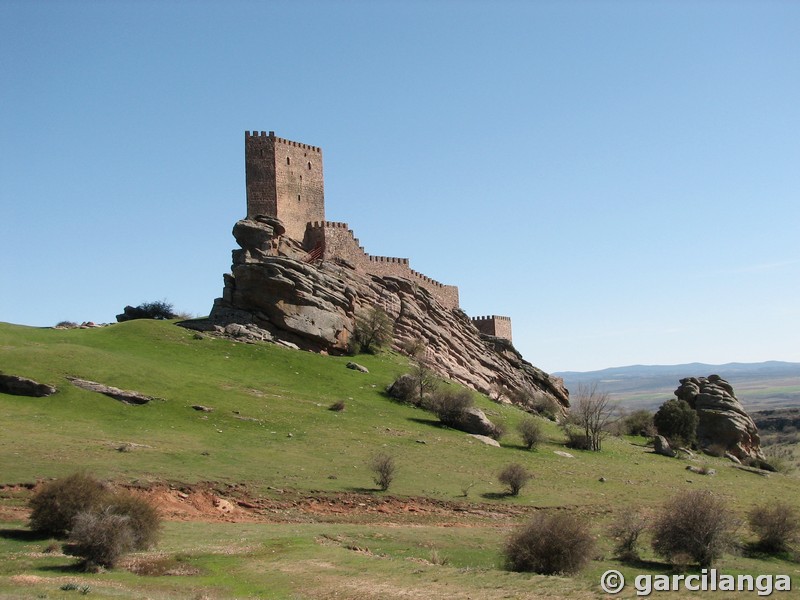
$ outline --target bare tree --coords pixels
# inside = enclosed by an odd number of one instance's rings
[[[596,451],[601,451],[602,441],[607,434],[606,427],[609,423],[614,413],[614,407],[610,402],[609,393],[598,391],[596,383],[590,386],[580,386],[577,395],[576,408],[571,412],[567,426],[573,425],[581,430],[585,441],[585,449]]]
[[[396,470],[396,465],[394,457],[385,453],[378,453],[371,458],[369,466],[373,474],[373,480],[383,492],[388,489],[394,478]]]
[[[430,366],[426,358],[420,357],[414,363],[411,374],[415,384],[417,397],[415,404],[420,406],[424,405],[426,397],[431,393],[435,391],[437,386],[437,379],[435,373]]]
[[[375,306],[357,313],[355,320],[355,328],[351,342],[351,350],[355,353],[363,352],[374,353],[391,343],[394,325],[392,318],[380,306]]]

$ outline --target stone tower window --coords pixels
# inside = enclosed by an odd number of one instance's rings
[[[287,157],[286,160],[287,165],[291,164],[290,163],[290,157]]]
[[[311,162],[308,162],[308,170],[311,170]]]

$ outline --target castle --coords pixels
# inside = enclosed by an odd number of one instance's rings
[[[358,270],[375,276],[396,276],[411,280],[428,291],[444,308],[459,309],[459,295],[457,286],[443,284],[410,268],[408,259],[373,255],[367,253],[346,223],[325,220],[324,186],[322,150],[318,147],[276,137],[274,132],[246,131],[245,136],[245,160],[248,219],[260,214],[279,218],[285,226],[287,236],[302,243],[310,260],[345,260]],[[472,322],[481,333],[511,340],[511,321],[509,317],[492,315],[472,318]]]

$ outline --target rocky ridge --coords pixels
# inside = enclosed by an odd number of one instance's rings
[[[489,395],[507,400],[526,396],[510,392],[525,391],[528,397],[548,395],[565,411],[569,406],[568,392],[559,378],[551,376],[524,360],[508,340],[481,335],[463,311],[443,308],[427,290],[402,277],[370,275],[359,271],[343,260],[327,261],[311,260],[300,244],[284,235],[285,229],[277,218],[259,216],[238,221],[233,228],[233,234],[241,249],[233,251],[232,273],[225,274],[223,296],[217,299],[207,321],[183,323],[191,328],[222,331],[234,324],[246,329],[256,339],[276,341],[295,345],[301,349],[338,354],[345,353],[354,330],[356,314],[376,306],[383,308],[394,319],[394,345],[417,339],[424,341],[427,363],[441,375]]]

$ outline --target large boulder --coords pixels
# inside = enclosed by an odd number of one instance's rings
[[[468,407],[462,413],[457,425],[458,429],[471,434],[486,436],[491,436],[495,433],[496,429],[493,423],[489,420],[481,409],[474,407]]]
[[[47,384],[43,384],[27,378],[13,375],[8,375],[0,373],[0,393],[33,397],[47,397],[57,392],[56,388]]]
[[[675,457],[677,453],[671,447],[669,443],[665,437],[660,435],[656,435],[653,441],[654,447],[654,452],[657,454],[669,457]]]
[[[760,439],[756,425],[736,397],[732,386],[718,375],[711,375],[707,377],[689,377],[680,380],[680,385],[674,392],[678,398],[686,401],[698,414],[697,438],[701,448],[709,449],[716,454],[728,453],[740,460],[753,459],[764,461],[764,457],[760,447]]]

